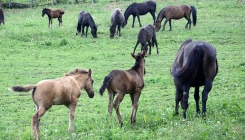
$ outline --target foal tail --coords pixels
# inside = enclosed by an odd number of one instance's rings
[[[181,85],[183,85],[192,82],[196,76],[196,75],[198,71],[201,67],[203,63],[203,59],[204,53],[203,46],[202,44],[198,44],[192,51],[189,56],[188,59],[187,63],[182,67],[180,68],[174,68],[172,74],[175,78],[177,78]]]
[[[107,76],[105,76],[103,83],[99,91],[99,92],[101,95],[102,96],[105,90],[109,85],[109,84],[112,79],[113,78],[109,75]]]
[[[17,92],[29,92],[29,91],[34,89],[35,87],[36,89],[36,85],[27,85],[25,86],[14,86],[9,89],[10,90]]]
[[[192,12],[193,24],[195,27],[197,20],[196,12],[197,14],[197,12],[195,7],[193,6],[191,6],[192,10]]]

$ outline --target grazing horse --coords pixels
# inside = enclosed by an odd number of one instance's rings
[[[5,24],[4,19],[4,13],[1,7],[0,10],[0,26],[2,23]]]
[[[151,24],[146,25],[144,28],[141,28],[138,34],[136,45],[135,45],[133,53],[134,55],[137,45],[138,47],[139,42],[141,45],[141,51],[145,51],[147,54],[148,49],[147,44],[147,41],[150,48],[149,53],[150,55],[151,53],[151,47],[154,47],[154,43],[156,44],[157,54],[159,53],[158,50],[158,46],[156,38],[156,34],[155,29]]]
[[[87,37],[88,27],[92,28],[91,29],[91,33],[95,39],[96,37],[97,39],[97,27],[91,15],[89,15],[91,14],[85,11],[81,11],[79,15],[78,16],[77,32],[76,35],[78,35],[81,31],[82,29],[82,35],[84,35],[84,27],[86,27],[86,32],[85,36]]]
[[[140,15],[144,15],[148,13],[149,11],[152,16],[153,20],[153,24],[155,25],[155,18],[156,6],[156,2],[152,1],[145,1],[147,2],[139,3],[134,3],[129,6],[128,7],[125,12],[124,14],[125,20],[122,26],[124,28],[126,26],[127,22],[128,19],[131,14],[133,17],[133,21],[132,28],[134,27],[135,17],[137,16],[140,27],[142,27],[140,20]]]
[[[166,23],[169,22],[170,29],[169,31],[173,30],[172,29],[171,23],[171,19],[180,19],[184,17],[185,17],[188,22],[187,23],[185,27],[186,28],[188,28],[188,23],[189,25],[189,29],[191,29],[191,21],[190,16],[192,12],[193,24],[195,27],[197,19],[196,14],[197,12],[194,6],[184,5],[180,5],[182,6],[168,6],[162,9],[158,14],[156,21],[156,31],[159,31],[161,27],[161,23],[164,18],[166,18],[166,19],[163,25],[163,29],[162,30],[166,29],[165,28]]]
[[[14,86],[10,89],[17,92],[27,92],[31,90],[32,90],[32,97],[33,101],[36,105],[36,113],[33,115],[32,120],[32,130],[33,130],[32,134],[34,139],[40,139],[40,131],[39,127],[40,121],[41,118],[48,109],[52,107],[52,105],[64,105],[68,108],[70,109],[70,115],[68,131],[70,132],[73,130],[74,120],[75,109],[79,98],[81,94],[81,90],[84,88],[90,98],[93,98],[94,94],[93,88],[93,84],[92,73],[91,69],[87,70],[76,69],[67,74],[63,77],[55,79],[42,80],[35,85],[18,86]]]
[[[107,88],[108,93],[109,97],[108,111],[111,118],[112,114],[112,110],[114,106],[118,119],[121,126],[122,128],[123,122],[120,114],[119,107],[120,103],[123,99],[126,93],[130,94],[131,99],[132,103],[132,111],[130,119],[131,119],[131,123],[135,123],[136,121],[136,114],[138,107],[138,101],[141,94],[141,92],[144,87],[144,82],[143,77],[145,73],[145,61],[144,56],[145,58],[145,52],[141,53],[141,52],[136,55],[132,54],[131,54],[134,59],[136,60],[135,64],[131,69],[127,70],[113,70],[106,76],[105,77],[102,85],[99,91],[102,96],[106,88]],[[117,95],[116,99],[113,104],[113,102],[114,98],[117,93]]]
[[[61,26],[62,22],[62,16],[64,13],[64,11],[57,9],[59,10],[53,10],[46,8],[45,7],[42,11],[42,16],[43,18],[46,13],[49,19],[49,27],[52,26],[52,19],[54,18],[58,18],[59,24],[59,28]]]
[[[121,35],[121,26],[122,24],[125,20],[124,16],[121,9],[119,8],[115,8],[117,9],[112,10],[111,17],[110,16],[111,21],[110,30],[109,28],[110,32],[110,38],[113,38],[116,33],[116,26],[117,28],[117,35],[118,33],[120,37]]]
[[[196,104],[196,111],[198,116],[200,114],[199,101],[200,97],[199,96],[199,87],[204,85],[204,88],[202,92],[202,116],[205,120],[206,112],[206,104],[208,97],[208,93],[211,91],[213,82],[218,72],[218,62],[216,56],[216,49],[211,45],[205,42],[201,41],[192,42],[192,40],[190,39],[183,42],[183,43],[178,51],[176,58],[173,64],[171,69],[171,73],[173,77],[176,90],[176,95],[175,99],[176,103],[175,109],[175,113],[178,114],[179,103],[180,101],[183,111],[183,118],[186,119],[186,113],[188,106],[189,91],[190,87],[195,87],[194,97]]]

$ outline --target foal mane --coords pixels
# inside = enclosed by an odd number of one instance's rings
[[[87,70],[83,70],[83,69],[76,68],[76,69],[64,75],[66,76],[70,76],[78,74],[86,74],[89,72]]]

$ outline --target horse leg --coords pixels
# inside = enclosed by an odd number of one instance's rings
[[[170,29],[169,31],[172,31],[171,19],[169,19],[169,23]]]
[[[151,16],[152,14],[153,21],[153,25],[155,25],[155,17],[156,19],[155,14],[154,12],[150,12]]]
[[[202,115],[204,119],[206,115],[206,102],[208,98],[208,94],[212,88],[212,86],[213,80],[211,80],[208,78],[207,77],[205,83],[204,88],[202,94]]]
[[[166,30],[165,29],[165,26],[166,24],[169,20],[166,18],[165,22],[164,22],[162,31]]]
[[[200,113],[199,100],[200,100],[199,91],[199,86],[197,86],[196,88],[195,86],[194,98],[196,102],[196,109],[197,117]]]
[[[115,95],[113,92],[114,91],[108,90],[109,101],[108,106],[108,110],[110,117],[112,116],[113,102]]]
[[[87,37],[88,27],[87,25],[86,27],[86,32],[85,36]]]
[[[190,87],[186,85],[184,87],[183,93],[183,97],[181,103],[183,111],[183,115],[182,115],[185,120],[186,118],[186,112],[188,108],[188,104],[189,92]]]
[[[138,16],[137,14],[138,23],[139,21],[139,26],[142,27],[140,20],[139,14]]]
[[[133,54],[135,54],[135,51],[139,43],[138,39],[134,48]]]
[[[149,49],[149,53],[147,54],[151,54],[151,44],[152,46],[151,41],[148,41]],[[148,50],[148,47],[146,47],[146,54]]]
[[[84,25],[82,25],[82,32],[81,36],[84,36]]]
[[[141,92],[137,92],[139,93],[131,94],[130,95],[132,102],[132,111],[130,119],[131,119],[131,124],[135,123],[136,121],[136,114],[138,107],[138,102]]]
[[[77,103],[77,99],[75,99],[75,101],[71,103],[72,104],[65,106],[68,108],[69,108],[70,111],[69,120],[68,132],[72,132],[73,131],[74,121],[75,114],[75,110]]]
[[[178,115],[179,113],[178,109],[179,107],[179,103],[181,100],[183,95],[182,94],[182,90],[177,87],[176,86],[176,91],[175,100],[176,104],[175,105],[175,115]]]
[[[133,14],[133,21],[132,28],[134,28],[135,16]]]
[[[188,23],[189,25],[189,29],[191,29],[191,21],[190,17],[185,17],[187,21],[187,23],[185,27],[186,30],[188,27]]]
[[[39,129],[40,118],[44,115],[47,110],[44,108],[46,107],[40,106],[36,108],[38,109],[37,112],[33,115],[32,120],[32,131],[33,129],[32,135],[35,140],[37,138],[39,140],[40,138],[40,127]]]
[[[157,50],[157,54],[159,54],[158,48],[158,44],[156,39],[156,35],[154,35],[153,39],[153,43],[154,41],[156,45],[155,45]]]
[[[116,26],[118,27],[118,30],[117,31],[119,35],[120,38],[121,36],[121,35],[120,31],[121,33],[120,28],[121,30],[120,25]]]
[[[115,108],[118,119],[121,127],[123,126],[123,122],[120,114],[120,110],[119,109],[120,103],[123,99],[125,95],[124,93],[118,93],[117,97],[113,104],[114,108]]]

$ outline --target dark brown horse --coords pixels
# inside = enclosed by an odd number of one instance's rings
[[[145,73],[145,61],[144,56],[145,58],[145,52],[141,53],[136,54],[138,55],[131,54],[132,56],[135,60],[135,64],[131,69],[127,70],[114,70],[109,73],[104,79],[103,83],[99,91],[102,96],[104,92],[107,87],[109,98],[108,111],[110,116],[112,116],[112,111],[113,107],[115,108],[118,119],[121,126],[122,128],[123,122],[120,114],[119,107],[120,103],[123,99],[125,95],[126,94],[130,94],[131,99],[132,103],[132,111],[130,119],[131,119],[131,123],[135,123],[136,121],[136,114],[138,107],[138,101],[141,94],[141,92],[144,87],[144,82],[143,77]],[[117,93],[117,95],[116,99],[113,104],[113,102],[114,98]]]
[[[134,16],[133,17],[133,21],[132,28],[134,27],[135,17],[137,16],[140,27],[142,27],[140,20],[140,15],[144,15],[148,13],[148,12],[152,15],[153,21],[154,26],[155,24],[155,16],[156,6],[156,2],[152,1],[145,1],[147,2],[137,3],[133,3],[130,5],[129,5],[124,14],[125,20],[122,26],[123,27],[125,27],[127,23],[127,21],[130,15]]]
[[[81,31],[82,29],[82,35],[84,35],[84,27],[86,27],[86,32],[85,36],[87,37],[88,27],[92,28],[91,29],[91,33],[95,39],[96,37],[97,39],[97,27],[91,15],[89,15],[91,14],[85,11],[81,11],[79,15],[78,16],[77,32],[76,35],[78,35]]]
[[[194,97],[196,104],[196,110],[197,114],[200,114],[199,101],[200,97],[199,96],[199,87],[204,85],[204,88],[202,92],[202,115],[204,119],[206,115],[206,104],[208,97],[208,93],[211,91],[213,82],[217,74],[218,70],[218,64],[216,56],[216,49],[211,45],[205,42],[201,41],[192,42],[191,39],[184,41],[178,52],[175,60],[172,66],[171,71],[172,77],[173,75],[176,91],[176,96],[175,100],[176,102],[175,111],[177,115],[180,101],[183,111],[183,118],[186,119],[186,112],[188,108],[188,104],[189,92],[190,87],[195,87]]]
[[[119,8],[117,8],[113,10],[111,14],[111,18],[110,16],[111,21],[110,30],[109,28],[110,32],[110,38],[113,38],[116,33],[116,26],[117,28],[117,35],[118,33],[120,37],[121,35],[121,26],[125,19],[121,9]]]
[[[81,94],[81,89],[85,89],[87,93],[90,98],[93,98],[94,95],[93,86],[92,72],[89,68],[89,71],[78,69],[76,69],[67,74],[63,77],[55,79],[43,80],[39,82],[35,85],[17,86],[14,86],[10,89],[17,92],[27,92],[32,90],[32,97],[33,101],[36,105],[36,113],[33,115],[32,120],[32,128],[33,132],[32,134],[34,139],[40,139],[40,131],[39,127],[40,121],[41,118],[48,109],[52,107],[52,105],[64,105],[68,108],[70,109],[70,115],[68,131],[70,132],[73,130],[74,120],[75,109],[79,98]]]
[[[188,28],[188,23],[189,25],[189,29],[191,29],[191,21],[190,16],[192,12],[193,22],[194,27],[196,24],[197,19],[196,14],[196,10],[194,6],[184,5],[180,5],[182,6],[168,6],[162,9],[159,13],[156,20],[156,31],[159,31],[161,27],[161,23],[164,18],[166,18],[166,19],[163,25],[163,29],[162,30],[166,29],[165,28],[166,23],[169,22],[170,30],[171,32],[172,28],[171,23],[171,19],[180,19],[184,17],[188,21],[185,27],[186,28]]]
[[[53,10],[46,8],[45,7],[42,11],[42,16],[43,18],[46,13],[49,19],[49,27],[52,26],[52,19],[54,18],[58,18],[59,24],[59,28],[62,24],[62,16],[64,13],[64,11],[57,9],[59,10]]]
[[[151,47],[154,47],[154,43],[156,44],[157,54],[159,53],[158,50],[158,46],[156,38],[156,35],[155,28],[150,24],[146,25],[145,27],[141,28],[138,34],[136,45],[135,45],[133,53],[134,54],[137,47],[140,42],[141,46],[141,51],[145,51],[147,54],[148,48],[148,44],[150,49],[149,51],[149,54],[151,54]]]
[[[0,26],[2,23],[5,24],[4,17],[4,13],[1,7],[0,8]],[[0,4],[0,6],[1,6],[1,5]]]

